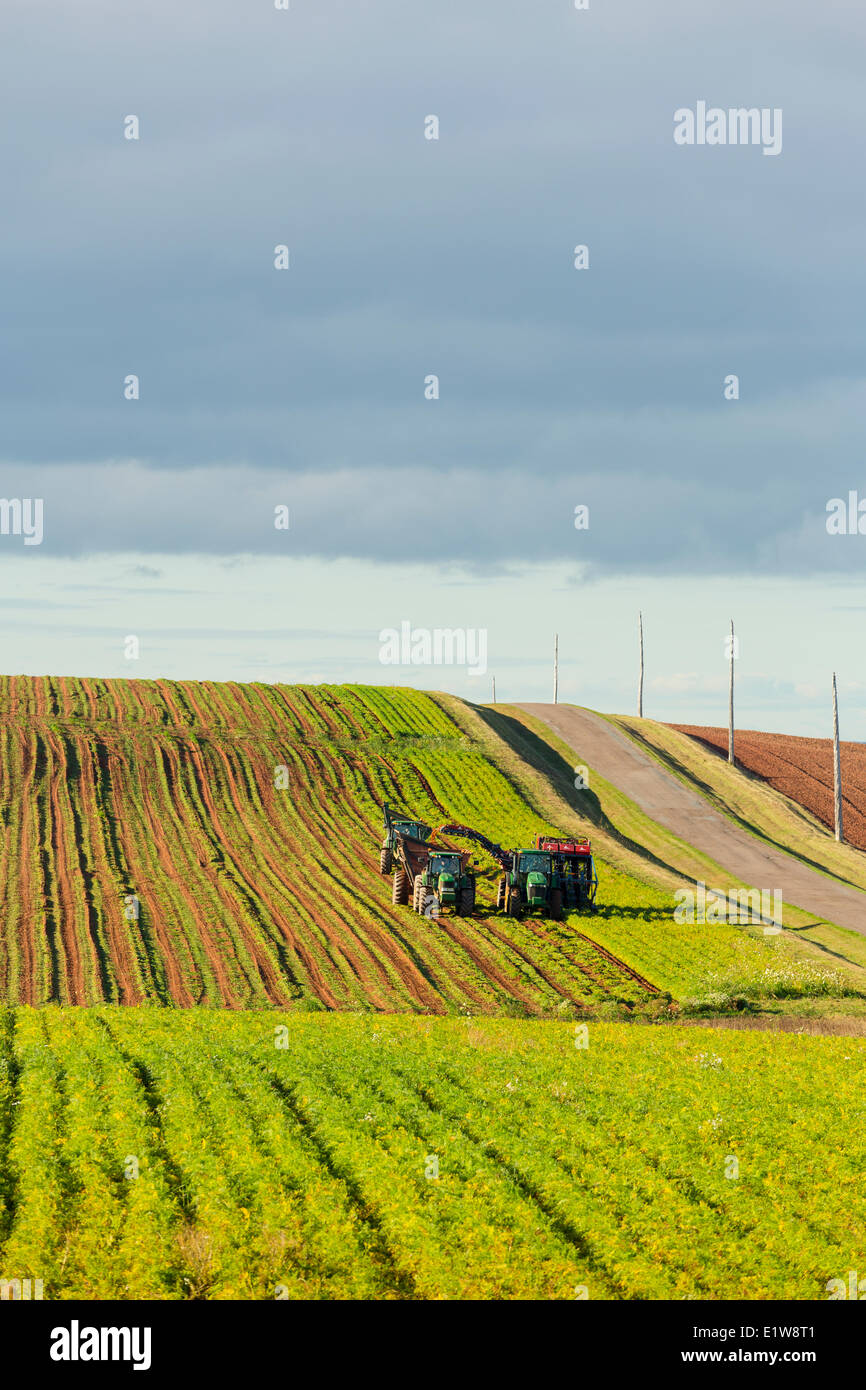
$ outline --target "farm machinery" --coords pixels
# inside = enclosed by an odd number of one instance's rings
[[[595,911],[595,899],[598,883],[589,839],[561,839],[540,834],[536,840],[537,851],[549,852],[552,856],[554,873],[559,882],[565,908],[582,909],[587,906],[590,911]]]
[[[385,834],[380,848],[379,867],[382,875],[390,875],[393,869],[398,837],[406,837],[422,843],[428,840],[432,832],[431,827],[416,819],[402,813],[393,811],[385,801],[383,808]]]
[[[396,905],[406,905],[411,900],[414,911],[425,914],[434,902],[438,908],[448,908],[460,915],[470,915],[475,908],[476,874],[470,869],[468,852],[453,851],[430,844],[431,827],[418,820],[392,812],[386,802],[384,809],[385,838],[380,851],[380,871],[384,874],[393,871],[392,902]]]
[[[561,919],[565,909],[589,907],[592,912],[598,883],[588,839],[562,839],[539,834],[532,849],[506,850],[479,832],[465,826],[449,824],[434,832],[472,839],[489,853],[503,870],[497,885],[496,908],[516,917],[527,911],[538,911],[555,920]]]
[[[443,850],[430,846],[428,862],[415,879],[413,894],[413,909],[421,914],[430,909],[431,899],[441,908],[451,908],[459,915],[471,915],[475,908],[476,885],[475,875],[469,866],[467,853]]]
[[[589,839],[569,839],[539,834],[533,848],[508,850],[473,828],[457,823],[446,823],[434,830],[419,820],[391,811],[386,802],[384,810],[386,835],[380,853],[380,871],[387,874],[393,869],[392,903],[406,905],[411,900],[414,911],[427,914],[432,903],[465,916],[473,913],[476,897],[476,876],[469,860],[469,853],[441,847],[433,841],[440,836],[469,839],[486,851],[502,870],[497,885],[496,908],[515,918],[529,911],[560,921],[566,909],[594,909],[598,882]]]

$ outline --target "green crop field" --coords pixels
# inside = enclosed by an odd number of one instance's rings
[[[103,1008],[93,1010],[19,1008],[0,1012],[0,1269],[5,1279],[42,1279],[45,1298],[708,1299],[827,1298],[826,1283],[866,1264],[864,1186],[866,1128],[851,1121],[863,1109],[866,1039],[730,1033],[672,1026],[359,1016],[302,1017],[265,1012]]]
[[[676,1015],[711,1008],[766,1009],[786,1001],[853,1014],[862,1004],[862,973],[839,958],[831,966],[740,926],[678,924],[673,917],[678,876],[656,853],[617,830],[601,809],[585,820],[562,783],[509,742],[501,718],[446,696],[364,687],[282,687],[22,678],[0,678],[0,895],[0,1298],[37,1280],[45,1298],[243,1299],[630,1299],[823,1298],[828,1281],[863,1266],[863,1039],[719,1032],[678,1025]],[[516,920],[494,912],[496,866],[480,854],[480,905],[474,916],[427,918],[391,903],[391,882],[377,872],[384,799],[436,825],[457,819],[507,846],[528,845],[540,830],[592,834],[600,880],[598,913]]]
[[[782,946],[730,925],[684,928],[673,921],[675,877],[593,829],[561,800],[544,801],[510,769],[508,748],[467,706],[408,690],[0,677],[0,802],[4,807],[0,882],[4,927],[0,940],[0,999],[10,1003],[216,1005],[455,1013],[464,1010],[544,1016],[571,1009],[649,1007],[662,992],[689,998],[722,980],[728,993],[771,994],[783,975],[786,994],[841,993],[857,987],[831,970],[793,961]],[[434,825],[454,819],[477,826],[505,845],[529,844],[539,830],[591,830],[598,850],[600,911],[557,923],[492,914],[495,866],[488,859],[479,912],[471,919],[443,915],[436,924],[390,902],[390,883],[376,872],[383,800],[399,803]]]

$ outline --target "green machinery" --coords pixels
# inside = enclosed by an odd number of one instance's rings
[[[422,842],[428,840],[432,832],[432,828],[420,821],[403,813],[393,811],[387,802],[383,804],[385,834],[380,848],[379,867],[383,875],[391,874],[394,864],[398,835]]]
[[[442,850],[431,845],[427,862],[416,875],[413,890],[413,907],[415,911],[427,915],[438,909],[449,908],[459,915],[468,916],[475,910],[476,878],[468,863],[468,855],[455,851]]]

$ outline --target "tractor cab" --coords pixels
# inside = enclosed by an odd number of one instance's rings
[[[502,878],[496,903],[510,916],[521,916],[524,912],[537,911],[557,919],[562,915],[562,901],[556,878],[553,857],[549,852],[533,849],[515,850],[511,857],[511,867]]]
[[[548,853],[535,851],[520,851],[517,856],[516,870],[525,889],[526,902],[529,907],[546,903],[550,889],[553,870],[552,856]]]
[[[390,874],[394,865],[398,838],[423,845],[429,838],[432,833],[432,828],[419,820],[404,813],[393,811],[386,802],[384,808],[384,837],[380,846],[379,864],[380,872],[385,875]]]
[[[431,854],[427,871],[428,887],[437,893],[440,905],[447,906],[455,905],[459,881],[463,875],[465,856],[458,852],[450,853],[435,852]]]
[[[396,820],[391,823],[392,830],[409,838],[426,841],[431,833],[431,828],[420,822],[405,820]]]

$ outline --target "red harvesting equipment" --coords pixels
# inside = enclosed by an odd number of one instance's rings
[[[595,912],[595,899],[598,881],[591,850],[590,840],[586,838],[567,839],[540,834],[536,838],[536,849],[550,853],[562,881],[563,900],[566,907],[585,908]]]
[[[575,840],[560,839],[543,835],[538,835],[536,845],[537,849],[554,853],[576,855],[591,855],[591,844],[589,839],[583,838]]]

